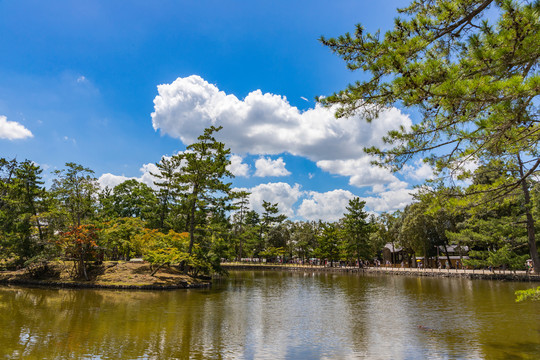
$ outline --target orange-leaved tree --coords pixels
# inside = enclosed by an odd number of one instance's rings
[[[88,281],[87,262],[96,257],[99,253],[99,247],[97,243],[99,229],[93,225],[75,225],[70,227],[68,231],[61,233],[59,238],[58,243],[63,250],[65,257],[73,261],[75,273],[79,278],[83,277]]]

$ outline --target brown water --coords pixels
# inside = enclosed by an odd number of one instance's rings
[[[211,290],[182,290],[162,292],[138,292],[103,290],[66,290],[0,287],[0,358],[15,359],[185,359],[386,359],[540,359],[540,303],[514,303],[514,290],[530,287],[536,284],[459,279],[348,275],[250,271],[232,272],[229,279],[217,282]]]

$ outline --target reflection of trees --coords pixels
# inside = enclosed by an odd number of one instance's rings
[[[27,356],[37,358],[72,358],[87,354],[102,354],[122,358],[134,358],[142,355],[166,357],[177,347],[189,349],[192,334],[197,330],[191,323],[194,313],[179,310],[190,307],[189,298],[184,296],[177,297],[174,292],[125,292],[82,290],[5,289],[0,291],[0,321],[7,327],[0,336],[0,347],[5,355]]]
[[[450,354],[461,357],[496,358],[503,348],[510,354],[527,354],[538,347],[538,320],[537,304],[514,304],[513,292],[529,285],[503,282],[380,276],[362,276],[328,273],[244,272],[209,290],[184,290],[165,292],[136,292],[101,290],[68,290],[0,288],[0,357],[23,358],[79,358],[85,355],[108,358],[325,358],[344,358],[358,356],[397,358],[426,355],[418,349],[443,358]],[[510,346],[517,341],[529,345],[520,352]],[[419,325],[434,330],[425,331]]]

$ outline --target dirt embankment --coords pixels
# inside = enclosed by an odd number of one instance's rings
[[[57,262],[48,264],[46,268],[36,269],[32,272],[27,269],[23,269],[15,271],[0,271],[0,284],[25,285],[79,288],[101,288],[124,289],[154,289],[159,290],[197,288],[209,287],[211,281],[194,278],[181,272],[174,268],[163,268],[151,277],[150,265],[146,263],[124,262],[105,262],[99,265],[91,265],[88,272],[90,281],[72,278],[72,264]]]

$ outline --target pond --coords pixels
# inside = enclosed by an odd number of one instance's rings
[[[487,359],[540,358],[540,303],[515,303],[514,291],[536,285],[528,283],[442,278],[297,272],[240,271],[231,273],[227,279],[216,281],[210,290],[140,291],[82,290],[0,287],[0,358],[71,359],[280,359]]]

